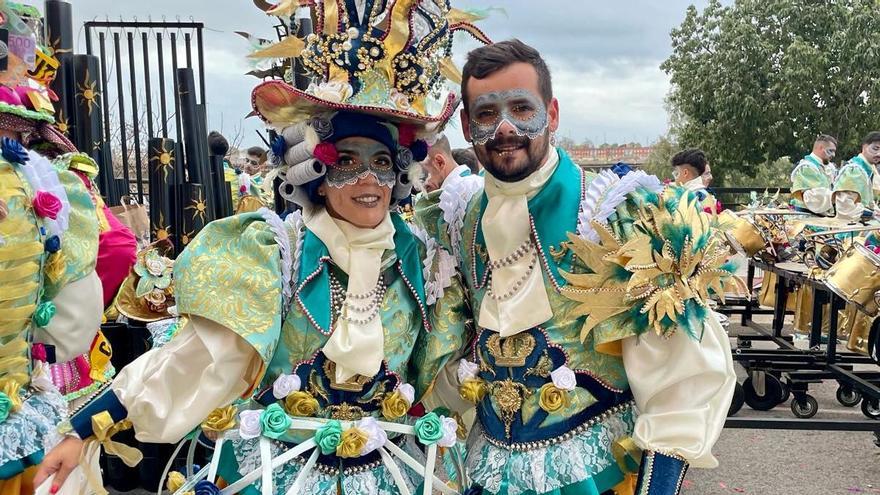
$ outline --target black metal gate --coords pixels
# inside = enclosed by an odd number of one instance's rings
[[[169,138],[177,142],[176,172],[183,175],[192,165],[185,160],[192,155],[186,147],[202,148],[203,143],[188,143],[181,116],[179,68],[191,68],[195,77],[198,99],[196,109],[203,124],[205,120],[205,74],[203,34],[204,24],[195,22],[156,22],[90,21],[85,26],[86,54],[98,56],[100,76],[95,75],[98,88],[80,87],[76,93],[94,96],[102,114],[101,136],[93,136],[94,146],[99,147],[103,164],[102,174],[112,174],[113,180],[102,181],[109,190],[102,191],[111,204],[118,204],[122,195],[132,195],[142,204],[149,193],[148,171],[151,152],[149,144],[151,138]],[[178,184],[187,179],[180,174]]]

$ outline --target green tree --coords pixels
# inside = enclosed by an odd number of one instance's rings
[[[880,128],[880,39],[875,33],[880,21],[880,11],[875,0],[739,0],[726,8],[717,0],[712,0],[702,12],[690,6],[682,24],[671,32],[673,54],[660,66],[671,78],[672,87],[668,100],[671,109],[681,116],[676,138],[683,147],[697,146],[705,150],[710,157],[716,177],[726,175],[729,168],[752,176],[761,165],[785,156],[800,157],[809,149],[816,134],[829,132],[840,140],[840,152],[849,157],[857,151],[859,141],[866,132]]]

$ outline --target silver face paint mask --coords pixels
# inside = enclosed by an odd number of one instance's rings
[[[380,186],[392,188],[396,185],[397,179],[393,159],[385,146],[377,142],[371,143],[346,144],[343,148],[338,150],[339,156],[337,162],[328,167],[326,179],[328,185],[337,188],[353,185],[359,181],[372,175]]]
[[[549,120],[547,108],[543,101],[531,92],[524,89],[515,89],[506,91],[489,93],[481,95],[475,99],[468,113],[472,142],[477,145],[484,145],[496,136],[502,124],[506,122],[515,129],[516,134],[521,137],[527,137],[532,141],[544,134],[549,124]]]

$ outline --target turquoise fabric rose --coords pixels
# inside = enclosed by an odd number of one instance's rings
[[[442,439],[444,434],[440,417],[435,412],[430,412],[417,420],[414,425],[415,433],[419,441],[425,445],[431,445]]]
[[[292,421],[281,406],[276,403],[271,405],[263,411],[260,418],[260,422],[263,436],[274,439],[278,439],[287,432],[291,425]]]
[[[12,401],[6,393],[0,392],[0,424],[4,423],[7,419],[12,409],[13,405]]]
[[[330,455],[334,453],[341,441],[342,431],[341,423],[336,420],[331,420],[316,431],[314,439],[321,451],[325,455]]]
[[[33,317],[33,321],[36,326],[40,328],[45,328],[50,322],[57,312],[57,309],[54,303],[50,301],[46,301],[41,303],[40,303],[35,312]]]

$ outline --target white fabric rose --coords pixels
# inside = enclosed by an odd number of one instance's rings
[[[415,391],[413,386],[407,383],[402,383],[404,384],[399,385],[397,390],[404,399],[411,405],[414,403]]]
[[[558,389],[567,391],[574,390],[577,385],[575,373],[571,369],[566,366],[561,366],[552,372],[551,373],[551,378],[553,383]]]
[[[350,84],[343,82],[329,82],[323,82],[317,85],[313,84],[309,86],[307,92],[318,98],[335,103],[343,103],[351,97],[353,93],[353,89]]]
[[[239,433],[242,439],[248,440],[256,438],[261,435],[261,424],[260,420],[262,411],[256,410],[244,410],[239,415]]]
[[[463,358],[459,363],[457,374],[458,379],[460,383],[464,383],[467,379],[475,379],[479,370],[479,365],[471,362]]]
[[[388,440],[387,433],[382,429],[377,420],[373,417],[366,417],[355,423],[355,427],[364,432],[368,435],[368,439],[360,453],[361,456],[366,455],[384,446]]]
[[[454,446],[457,441],[457,434],[458,424],[456,420],[452,418],[441,416],[443,436],[437,443],[438,446],[448,448]]]
[[[280,400],[285,398],[292,393],[300,390],[301,386],[301,380],[297,375],[293,374],[288,375],[282,374],[277,378],[273,384],[273,395],[276,399]]]
[[[56,385],[52,382],[48,364],[41,361],[36,361],[30,384],[33,389],[39,392],[47,392],[56,390]]]
[[[166,261],[162,258],[153,258],[151,259],[147,259],[145,263],[147,269],[149,273],[155,276],[159,276],[163,274],[167,267]]]

